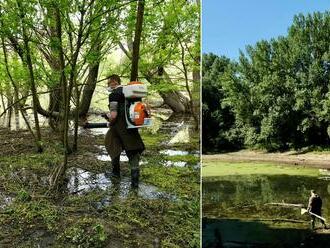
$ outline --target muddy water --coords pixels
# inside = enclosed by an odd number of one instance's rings
[[[153,116],[153,123],[152,127],[148,128],[141,129],[142,132],[150,132],[155,134],[160,133],[170,134],[172,138],[168,140],[163,142],[165,146],[170,146],[174,144],[181,143],[188,143],[190,140],[190,131],[193,126],[193,120],[191,116],[183,115],[178,115],[176,114],[172,115],[164,109],[163,108]],[[167,150],[162,150],[158,153],[168,156],[182,156],[191,154],[199,158],[199,152],[197,151],[190,152],[182,150],[166,149]],[[91,135],[105,135],[109,128],[82,129],[82,127],[79,131],[80,134]],[[97,146],[99,153],[95,155],[97,159],[101,161],[111,161],[104,146]],[[188,166],[187,162],[183,161],[177,161],[165,160],[163,165],[167,167],[183,167]],[[103,118],[97,115],[90,116],[88,121],[91,123],[97,123],[104,122]],[[129,161],[127,156],[124,151],[120,156],[120,161],[125,162]],[[147,161],[141,161],[140,165],[141,164],[147,164]],[[193,167],[196,169],[200,169],[198,164]]]
[[[102,200],[101,204],[109,204],[116,198],[125,199],[132,193],[130,179],[129,177],[123,177],[119,179],[112,178],[104,173],[94,173],[78,168],[71,168],[68,172],[69,177],[69,181],[68,186],[69,193],[76,194],[81,194],[86,193],[93,190],[105,190],[109,192],[109,196]],[[175,196],[161,191],[155,186],[146,184],[141,181],[137,192],[137,196],[148,200],[161,199],[161,198],[173,200],[175,199]]]
[[[5,193],[0,192],[0,210],[3,209],[4,209],[12,203],[13,199],[13,197],[3,194]]]
[[[253,176],[226,176],[209,179],[203,182],[203,247],[214,247],[215,244],[222,244],[222,247],[306,247],[306,241],[309,237],[309,217],[306,215],[301,216],[301,208],[297,207],[282,207],[270,205],[266,203],[281,203],[302,204],[306,207],[308,203],[309,193],[311,189],[315,189],[323,199],[323,211],[322,215],[326,218],[330,218],[330,183],[321,177],[294,176],[280,175],[267,176],[265,175],[255,175]],[[326,171],[323,175],[330,172]]]
[[[99,154],[96,155],[96,158],[101,161],[111,161],[111,159],[106,150],[105,146],[96,146],[99,150],[100,151]],[[125,152],[126,151],[123,151],[120,156],[120,161],[123,162],[128,162],[129,160]]]

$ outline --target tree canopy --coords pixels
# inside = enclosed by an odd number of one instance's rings
[[[219,68],[217,72],[220,76],[209,83],[208,75],[203,81],[203,88],[209,92],[210,85],[217,85],[218,95],[218,108],[211,113],[217,117],[216,111],[220,111],[220,109],[229,108],[228,114],[221,118],[228,120],[232,120],[232,112],[234,115],[235,123],[230,130],[239,130],[238,136],[242,137],[243,144],[248,147],[255,147],[270,150],[297,149],[305,146],[318,145],[324,146],[329,145],[330,139],[329,99],[330,37],[330,12],[321,13],[317,12],[313,14],[304,15],[300,14],[294,17],[293,23],[289,28],[287,36],[275,38],[269,41],[263,40],[246,47],[246,53],[240,52],[240,58],[237,64],[222,57],[221,61],[227,61],[226,67]],[[221,136],[213,131],[214,136],[223,142],[224,132],[220,132]],[[215,69],[213,65],[207,69],[206,75]],[[211,119],[220,124],[216,117]],[[204,94],[211,94],[206,92],[202,94],[204,103]],[[204,55],[203,60],[211,55]],[[209,124],[204,121],[203,126]]]

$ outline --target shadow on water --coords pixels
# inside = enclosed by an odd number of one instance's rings
[[[128,198],[132,194],[130,178],[128,177],[123,177],[119,179],[115,178],[111,178],[103,173],[94,173],[78,168],[71,168],[68,172],[69,177],[68,188],[69,193],[74,194],[83,194],[95,190],[103,190],[113,194],[99,202],[103,205],[109,205],[114,199],[112,198],[124,199]],[[137,191],[137,196],[144,199],[149,200],[162,199],[175,200],[175,196],[161,191],[155,186],[146,184],[141,182]]]
[[[330,183],[315,177],[302,176],[272,175],[235,176],[235,175],[212,178],[203,181],[203,247],[324,247],[325,242],[330,242],[330,231],[326,230],[320,230],[313,234],[311,233],[309,223],[310,219],[308,215],[301,215],[300,207],[292,207],[274,206],[266,203],[280,203],[303,204],[306,208],[311,188],[315,189],[323,200],[323,210],[322,214],[325,218],[329,217],[330,203]],[[319,222],[316,227],[320,227]]]
[[[203,248],[220,247],[226,248],[237,247],[270,247],[277,248],[314,247],[327,247],[327,241],[329,243],[330,235],[324,235],[317,238],[313,237],[312,232],[307,229],[289,228],[273,228],[266,224],[261,222],[251,221],[244,221],[236,219],[213,219],[203,218]]]

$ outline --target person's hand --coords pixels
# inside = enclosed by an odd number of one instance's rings
[[[88,127],[89,123],[88,121],[85,121],[82,125],[83,128],[86,129]]]
[[[84,128],[86,128],[87,127],[89,123],[87,117],[83,118],[81,118],[79,122],[79,125],[83,127]]]

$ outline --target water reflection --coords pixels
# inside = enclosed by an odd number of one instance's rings
[[[2,193],[1,191],[0,194],[0,209],[4,209],[12,203],[13,199],[13,197],[11,197]]]
[[[273,247],[268,244],[273,244],[276,240],[282,242],[280,247],[294,247],[305,239],[309,228],[309,217],[306,215],[301,215],[299,207],[285,207],[270,205],[266,203],[282,203],[303,204],[306,208],[311,188],[315,189],[323,200],[323,216],[328,217],[330,213],[330,184],[316,177],[300,176],[276,175],[254,175],[252,176],[225,176],[203,181],[203,239],[203,247],[214,247],[210,246],[215,238],[214,235],[215,228],[218,228],[222,236],[223,242],[223,247],[257,247],[255,242],[268,245],[264,247]],[[277,228],[282,229],[279,233]],[[240,242],[246,243],[243,246]],[[236,242],[235,246],[232,245]]]
[[[167,150],[163,150],[158,153],[170,156],[184,155],[188,155],[189,154],[188,151],[173,150],[169,149]]]
[[[124,177],[120,179],[113,179],[107,176],[103,173],[94,173],[78,168],[72,168],[68,173],[70,176],[68,186],[68,192],[76,194],[82,194],[94,190],[98,189],[102,190],[106,190],[113,193],[108,197],[104,199],[101,203],[104,204],[110,203],[114,198],[125,199],[130,195],[131,191],[131,183],[129,177]],[[155,186],[146,184],[141,181],[137,192],[137,196],[146,199],[150,200],[163,198],[172,200],[175,199],[175,196],[161,191]]]

